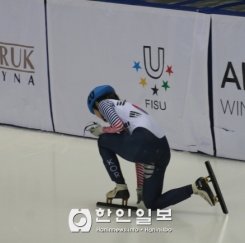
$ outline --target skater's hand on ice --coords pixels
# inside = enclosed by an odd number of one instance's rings
[[[137,204],[139,204],[142,200],[143,196],[142,198],[142,188],[138,188],[136,189],[137,193],[137,197],[138,201],[137,199]]]
[[[102,128],[102,126],[98,125],[94,127],[93,127],[89,130],[92,135],[93,133],[93,135],[98,137],[99,136],[103,133]]]

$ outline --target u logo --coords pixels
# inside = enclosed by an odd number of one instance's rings
[[[151,78],[156,79],[160,78],[163,72],[164,68],[164,48],[159,47],[158,50],[158,64],[156,69],[152,67],[151,51],[151,47],[149,46],[143,46],[143,50],[144,60],[145,69],[147,73]]]

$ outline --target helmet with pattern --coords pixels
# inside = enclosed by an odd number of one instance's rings
[[[93,89],[90,93],[87,99],[87,102],[88,108],[93,115],[94,113],[94,105],[97,100],[102,97],[112,93],[114,94],[116,93],[114,89],[114,88],[109,85],[101,85],[103,86],[98,86]]]

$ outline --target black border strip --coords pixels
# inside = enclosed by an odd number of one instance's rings
[[[212,18],[210,18],[210,32],[209,37],[208,56],[208,89],[209,107],[210,126],[210,128],[213,141],[213,152],[215,153],[212,155],[216,157],[216,143],[214,129],[214,119],[213,100],[213,87],[212,68]]]
[[[44,0],[44,6],[45,22],[45,26],[46,42],[46,46],[47,62],[47,69],[48,83],[49,99],[50,109],[51,123],[52,121],[53,132],[55,132],[55,128],[53,116],[52,104],[51,89],[50,75],[49,62],[49,55],[48,38],[48,32],[47,15],[47,0]]]

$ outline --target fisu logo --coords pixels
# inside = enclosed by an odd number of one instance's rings
[[[143,48],[143,62],[144,68],[141,64],[140,59],[134,61],[134,66],[131,68],[135,69],[137,75],[140,80],[139,84],[138,89],[147,89],[143,92],[148,96],[145,100],[145,107],[151,109],[163,111],[167,109],[167,102],[163,100],[168,100],[168,91],[171,87],[170,83],[173,79],[172,74],[174,74],[173,65],[168,63],[165,66],[165,58],[166,60],[165,53],[165,48],[161,47],[155,47],[144,45]],[[149,98],[149,94],[157,98],[159,99],[153,99]]]

